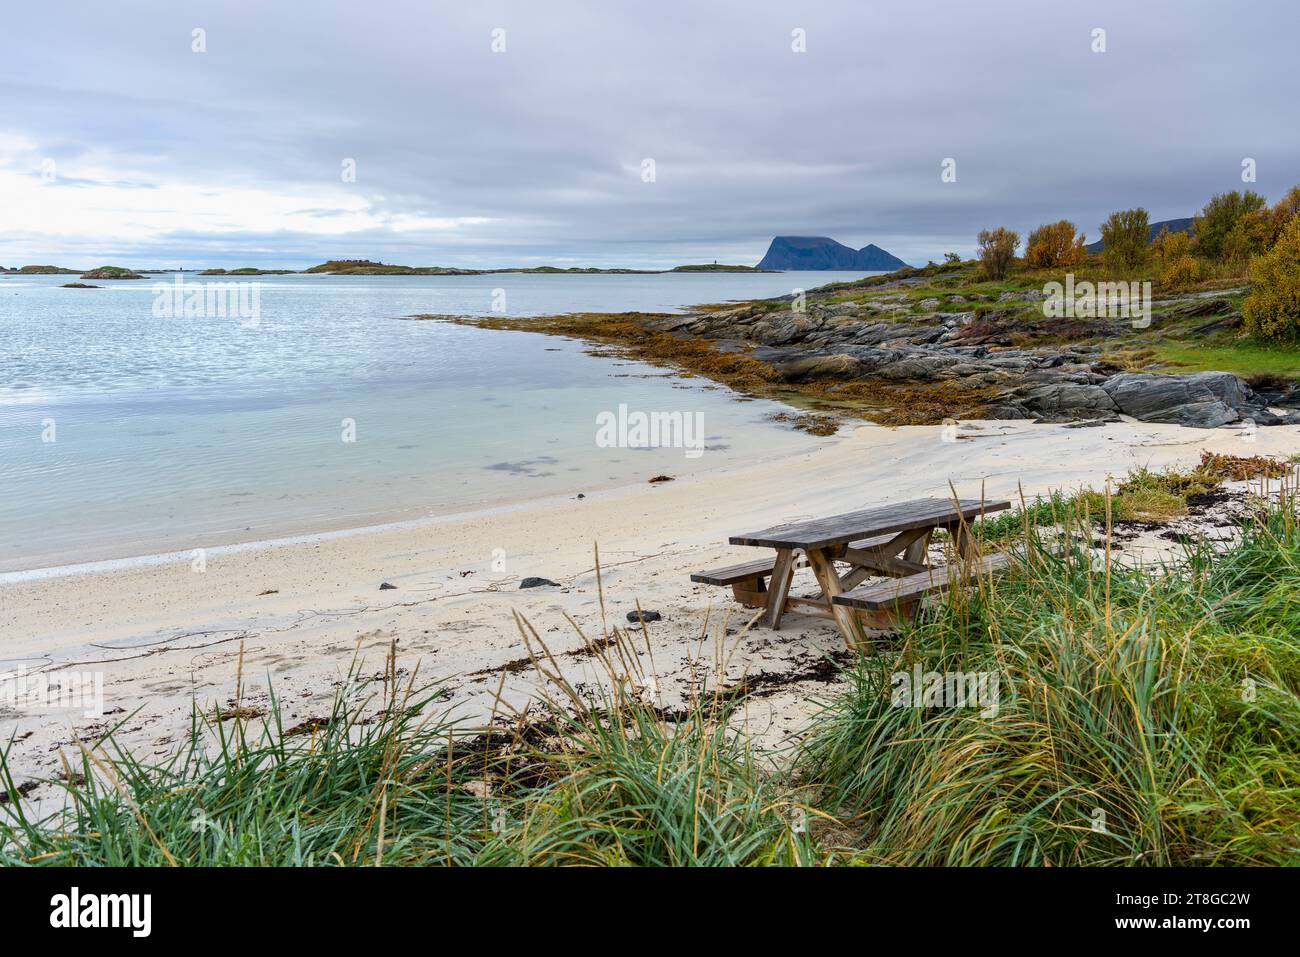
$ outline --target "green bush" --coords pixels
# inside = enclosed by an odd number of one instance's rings
[[[1240,241],[1230,243],[1230,238],[1242,219],[1266,207],[1266,199],[1259,194],[1248,190],[1243,192],[1234,191],[1213,196],[1194,220],[1197,252],[1213,261],[1222,262],[1228,258]]]
[[[1103,255],[1106,265],[1113,269],[1128,270],[1140,267],[1147,259],[1150,227],[1148,211],[1142,208],[1113,212],[1101,228],[1101,237],[1104,244]]]

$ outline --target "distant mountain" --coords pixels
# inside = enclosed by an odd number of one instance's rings
[[[1153,241],[1163,228],[1167,226],[1171,233],[1178,232],[1192,233],[1194,221],[1191,217],[1168,220],[1149,224],[1149,232],[1148,241]],[[1091,253],[1101,253],[1104,249],[1104,242],[1099,240],[1086,246],[1087,251]]]
[[[857,251],[827,237],[779,236],[773,239],[764,257],[757,265],[758,269],[791,270],[890,271],[907,266],[905,262],[872,243]]]

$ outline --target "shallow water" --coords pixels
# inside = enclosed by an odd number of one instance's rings
[[[585,355],[582,344],[556,338],[399,319],[418,313],[488,314],[496,304],[513,316],[580,311],[664,311],[700,303],[774,295],[859,275],[788,273],[625,276],[329,277],[258,277],[258,319],[156,315],[155,283],[174,281],[169,275],[82,290],[60,288],[72,276],[0,277],[0,572],[224,544],[414,518],[532,497],[566,494],[794,452],[816,441],[768,422],[773,403],[744,401],[700,379],[681,380],[647,366]],[[685,448],[602,447],[597,441],[597,415],[615,412],[622,403],[632,412],[678,412],[703,424],[703,455],[689,456]],[[189,275],[184,283],[221,281]]]

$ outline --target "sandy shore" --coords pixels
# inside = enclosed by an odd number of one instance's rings
[[[271,680],[290,723],[323,716],[358,647],[367,673],[378,675],[390,642],[397,642],[399,667],[447,681],[448,702],[476,722],[490,714],[498,687],[509,706],[521,706],[538,691],[530,669],[506,667],[526,654],[511,613],[525,615],[556,653],[582,648],[566,613],[591,637],[603,632],[592,550],[599,544],[609,625],[623,621],[636,602],[664,617],[648,627],[651,645],[644,664],[664,700],[680,699],[701,669],[727,657],[726,675],[806,676],[749,700],[755,731],[776,744],[797,728],[825,687],[824,657],[844,650],[830,623],[792,613],[780,632],[742,629],[749,616],[725,591],[689,583],[691,570],[755,553],[725,545],[728,535],[786,521],[927,495],[947,495],[950,481],[962,496],[1003,496],[1095,485],[1138,466],[1189,464],[1206,448],[1237,454],[1290,455],[1300,451],[1300,429],[1262,428],[1253,443],[1231,429],[1207,431],[1133,422],[1090,427],[981,422],[963,426],[956,441],[944,441],[940,427],[862,427],[809,453],[759,465],[413,526],[209,556],[201,573],[186,560],[0,585],[0,667],[104,672],[106,717],[92,720],[77,712],[6,711],[0,702],[0,733],[16,736],[10,759],[20,778],[57,773],[58,754],[120,722],[119,740],[144,756],[165,754],[186,731],[192,700],[207,708],[233,702],[238,655],[244,651],[243,705],[264,708]],[[561,659],[574,680],[600,680],[592,661],[580,654]],[[520,591],[520,579],[536,574],[559,585]],[[810,578],[797,582],[795,594],[814,591]]]

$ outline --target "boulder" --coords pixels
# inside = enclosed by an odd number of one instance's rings
[[[1160,375],[1140,373],[1123,373],[1112,376],[1101,385],[1120,412],[1142,421],[1169,423],[1201,428],[1214,428],[1239,420],[1243,412],[1253,411],[1258,405],[1249,387],[1238,377],[1230,373],[1208,372],[1189,375]]]
[[[778,372],[784,381],[795,382],[818,378],[833,378],[846,379],[856,377],[860,371],[860,363],[851,355],[837,353],[808,356],[781,363],[776,366]]]
[[[1017,398],[1024,406],[1045,417],[1065,416],[1071,418],[1104,414],[1114,415],[1120,410],[1109,394],[1101,386],[1066,383],[1052,383],[1033,387],[1021,393]]]
[[[944,355],[924,354],[912,354],[882,366],[875,371],[884,379],[896,380],[930,379],[959,362],[956,357]]]
[[[990,420],[1020,420],[1032,418],[1032,414],[1020,403],[1012,402],[1003,402],[986,407],[982,418]]]

